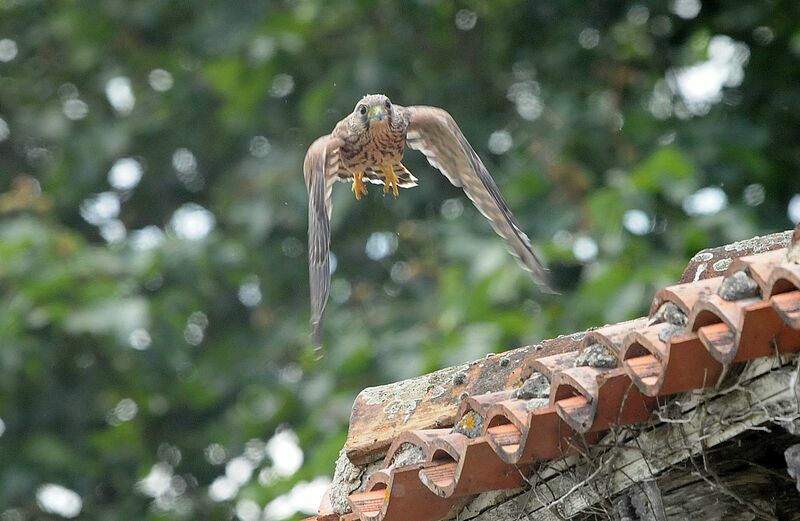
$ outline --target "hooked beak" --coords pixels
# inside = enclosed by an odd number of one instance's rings
[[[369,108],[368,115],[369,120],[374,120],[381,121],[388,115],[384,107],[380,105],[376,105]]]

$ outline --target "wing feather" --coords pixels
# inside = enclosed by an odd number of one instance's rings
[[[533,250],[529,238],[522,230],[502,196],[494,180],[450,114],[436,107],[414,106],[405,108],[409,124],[407,134],[407,143],[411,148],[421,151],[426,157],[431,165],[439,169],[456,187],[462,187],[465,193],[475,206],[490,222],[495,232],[504,239],[510,252],[519,260],[522,267],[531,273],[534,279],[543,289],[551,291],[547,271]]]
[[[309,196],[308,218],[309,280],[310,290],[312,342],[317,350],[322,348],[322,330],[324,311],[329,294],[331,278],[330,265],[331,214],[332,210],[331,193],[338,161],[338,149],[330,135],[318,138],[309,148],[304,159],[304,177]]]

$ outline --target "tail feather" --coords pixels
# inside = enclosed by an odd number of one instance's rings
[[[397,163],[393,165],[394,174],[398,177],[398,186],[402,188],[411,188],[417,186],[417,178],[401,163]],[[374,184],[383,185],[385,177],[383,173],[369,166],[364,173],[364,179]]]

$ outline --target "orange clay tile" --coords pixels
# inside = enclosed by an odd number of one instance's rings
[[[371,521],[405,521],[409,520],[432,521],[444,517],[456,504],[457,498],[442,498],[432,493],[419,478],[419,470],[426,465],[410,465],[402,467],[378,471],[368,480],[365,492],[351,494],[347,499],[353,511],[361,519]]]
[[[696,302],[710,295],[715,294],[722,282],[723,277],[715,277],[696,282],[681,284],[667,287],[662,289],[657,292],[650,309],[651,316],[666,302],[673,302],[684,314],[688,315]]]
[[[756,302],[744,305],[742,322],[740,327],[733,333],[736,342],[735,355],[731,361],[738,362],[773,355],[777,352],[782,353],[794,352],[794,346],[787,344],[777,344],[773,341],[786,324],[778,314],[776,309],[769,300],[760,300]]]
[[[581,433],[594,432],[608,429],[611,425],[626,425],[646,420],[656,403],[654,398],[644,396],[635,386],[622,368],[605,370],[588,367],[578,367],[559,372],[552,381],[554,392],[551,396],[551,400],[561,418],[574,430]]]
[[[419,474],[420,479],[432,492],[441,497],[460,497],[490,491],[517,487],[522,485],[525,481],[524,469],[505,463],[492,448],[484,437],[468,440],[455,461],[449,455],[433,462],[440,464],[420,469]]]
[[[770,296],[798,289],[800,289],[800,264],[791,263],[786,263],[777,267],[772,272],[768,284],[768,291],[766,294]]]
[[[501,391],[493,393],[468,397],[463,400],[459,409],[458,419],[462,417],[469,411],[474,411],[480,415],[485,416],[488,409],[495,403],[512,398],[514,394],[513,390]]]
[[[578,351],[545,357],[533,360],[530,365],[531,371],[537,371],[541,373],[550,380],[553,375],[567,368],[573,367],[578,354]]]
[[[516,403],[502,402],[491,409],[488,416],[486,436],[490,444],[506,463],[524,465],[544,460],[554,459],[572,453],[576,447],[582,447],[584,440],[560,418],[553,405],[528,410],[525,401],[516,400]]]
[[[761,301],[761,298],[751,298],[729,301],[725,300],[717,294],[713,294],[697,302],[692,309],[688,320],[689,330],[696,331],[701,327],[719,322],[723,322],[730,328],[735,330],[741,327],[744,313],[744,309],[747,305]]]
[[[723,371],[723,366],[711,356],[696,334],[688,333],[679,333],[664,341],[658,336],[666,329],[671,327],[667,324],[659,324],[631,333],[625,340],[626,345],[623,367],[642,393],[648,396],[656,396],[672,394],[716,385]]]
[[[800,291],[793,291],[791,292],[778,294],[771,297],[770,302],[782,320],[791,328],[796,330],[800,330]]]
[[[442,434],[450,432],[449,428],[443,429],[419,429],[402,432],[397,436],[388,450],[385,457],[385,465],[388,466],[392,465],[398,452],[401,451],[405,444],[409,444],[419,448],[424,453],[424,460],[430,461],[432,455],[428,450],[429,442],[439,438]]]
[[[648,317],[643,317],[621,323],[604,326],[595,330],[587,332],[581,343],[581,349],[584,349],[593,344],[599,344],[605,346],[621,360],[624,337],[630,332],[647,326],[649,322]]]
[[[728,302],[715,295],[706,301],[698,303],[690,318],[691,327],[696,330],[700,339],[715,359],[724,365],[763,356],[768,356],[776,351],[772,341],[784,324],[777,315],[770,302],[755,298]]]

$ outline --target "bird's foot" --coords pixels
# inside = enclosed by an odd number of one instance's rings
[[[388,193],[391,189],[395,197],[399,196],[398,184],[398,178],[395,174],[393,168],[391,164],[381,167],[385,177],[384,182],[384,194]]]
[[[352,187],[352,191],[355,195],[355,197],[358,201],[364,195],[368,193],[365,185],[362,178],[363,174],[359,173],[354,175],[353,183]]]

